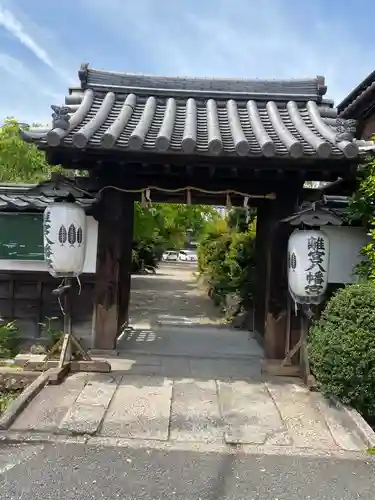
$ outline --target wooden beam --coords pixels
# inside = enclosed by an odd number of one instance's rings
[[[71,168],[73,160],[82,165],[76,168],[90,169],[99,161],[103,161],[103,169],[105,163],[115,165],[124,160],[128,164],[156,164],[160,165],[167,164],[179,166],[193,165],[198,168],[213,165],[220,168],[230,168],[235,166],[245,170],[251,170],[255,169],[266,170],[275,172],[280,168],[284,171],[298,171],[302,167],[309,171],[318,173],[325,169],[335,173],[344,174],[349,171],[351,165],[357,165],[355,161],[345,158],[330,158],[326,159],[308,156],[297,159],[286,157],[277,157],[273,158],[257,157],[220,156],[214,157],[208,155],[169,153],[164,154],[149,152],[109,150],[101,149],[82,150],[77,148],[61,146],[57,147],[44,147],[50,164],[60,164],[65,168]]]

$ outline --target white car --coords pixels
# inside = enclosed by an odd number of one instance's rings
[[[190,250],[181,250],[179,253],[179,260],[187,262],[196,262],[197,260],[197,256],[195,252]]]
[[[189,260],[188,257],[188,255],[186,251],[182,250],[179,252],[178,259],[181,261],[185,261]]]
[[[198,260],[198,258],[196,252],[192,251],[189,256],[190,260],[190,261],[197,262]]]
[[[177,261],[178,259],[178,255],[179,255],[177,251],[168,251],[163,254],[163,260],[170,261]]]

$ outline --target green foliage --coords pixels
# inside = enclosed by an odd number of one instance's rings
[[[222,219],[210,224],[200,242],[198,249],[198,271],[205,276],[209,287],[209,294],[218,305],[223,304],[227,295],[231,293],[239,294],[243,305],[246,309],[251,305],[253,297],[255,234],[255,220],[250,225],[244,221],[243,215],[237,211],[231,213],[227,220]],[[240,232],[235,229],[239,227],[243,230]]]
[[[205,227],[208,222],[220,216],[211,206],[158,203],[146,206],[136,203],[135,205],[134,224],[133,247],[133,271],[138,271],[141,267],[143,262],[144,266],[156,267],[164,251],[168,249],[175,249],[179,250],[185,246],[187,231],[190,230],[194,238],[199,238]]]
[[[53,347],[63,335],[62,329],[55,324],[60,319],[57,317],[45,317],[44,322],[40,322],[39,324],[41,327],[41,336],[47,338],[48,340],[49,347]]]
[[[329,301],[320,319],[312,325],[309,335],[309,354],[312,370],[323,392],[337,397],[344,403],[350,404],[354,407],[370,422],[375,422],[375,286],[371,283],[351,285],[338,291]]]
[[[58,169],[58,167],[52,167],[46,162],[44,153],[38,150],[34,145],[28,144],[21,140],[18,133],[19,125],[16,119],[8,118],[0,129],[0,182],[19,183],[36,183],[49,178],[51,172]]]
[[[372,160],[360,171],[358,180],[359,180],[358,188],[350,202],[348,213],[348,218],[350,222],[358,221],[367,229],[370,240],[361,251],[365,259],[358,265],[355,271],[361,277],[375,281],[375,161]]]
[[[15,321],[11,321],[7,322],[0,323],[0,358],[10,358],[16,355],[18,351],[19,341],[19,329]]]

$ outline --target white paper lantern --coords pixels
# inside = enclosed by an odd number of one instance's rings
[[[296,230],[291,234],[288,244],[288,278],[289,290],[295,302],[315,304],[321,302],[327,288],[328,280],[329,252],[330,254],[329,239],[323,231],[315,230]]]
[[[82,273],[85,261],[86,239],[86,216],[83,208],[74,203],[62,202],[56,202],[49,205],[45,210],[43,220],[44,248],[44,253],[49,273],[55,277],[77,277]]]

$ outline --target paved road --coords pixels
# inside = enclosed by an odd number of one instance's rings
[[[183,324],[195,323],[214,324],[223,320],[220,311],[213,304],[205,292],[196,286],[196,280],[193,274],[196,270],[196,264],[179,262],[175,263],[166,263],[162,262],[155,275],[132,275],[131,287],[130,320],[133,325],[145,324],[152,327],[161,322],[167,323],[176,322]]]
[[[370,458],[362,459],[322,457],[261,455],[253,454],[211,453],[199,450],[191,451],[119,448],[96,446],[63,444],[0,446],[0,484],[1,498],[8,500],[97,500],[109,499],[134,500],[322,500],[373,500],[375,488],[375,461]]]

